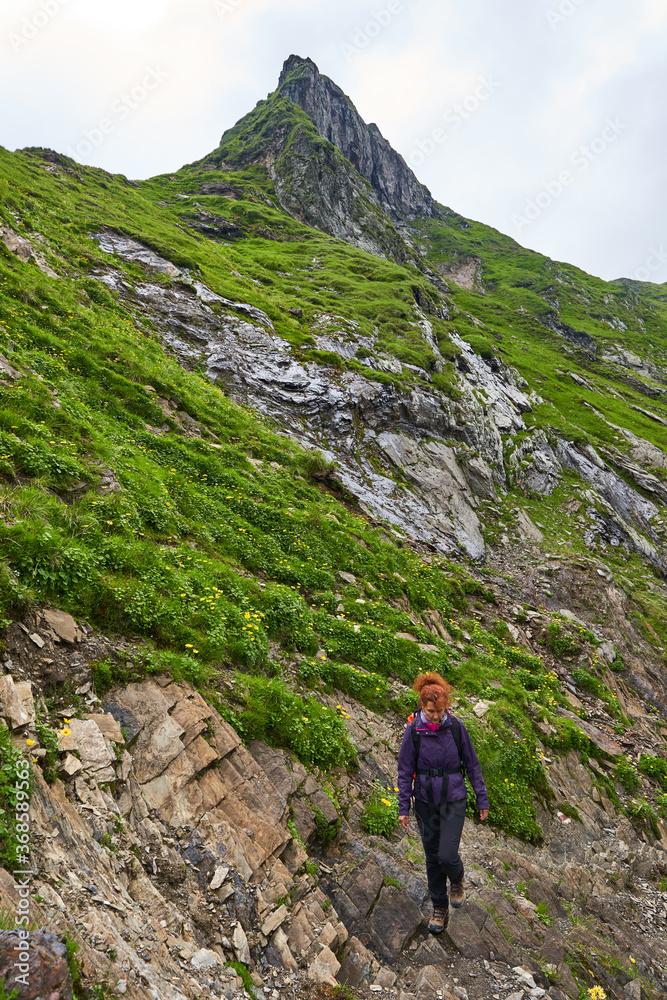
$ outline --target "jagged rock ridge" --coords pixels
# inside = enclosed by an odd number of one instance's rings
[[[303,109],[315,125],[320,135],[335,145],[360,174],[370,182],[383,207],[398,219],[405,220],[434,213],[434,202],[428,189],[418,181],[413,172],[382,135],[377,125],[365,123],[350,100],[334,82],[321,74],[313,61],[292,55],[285,63],[279,79],[278,91]]]

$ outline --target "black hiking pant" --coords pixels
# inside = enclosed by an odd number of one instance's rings
[[[446,803],[443,817],[439,805],[434,807],[425,802],[415,799],[414,806],[419,830],[425,852],[428,886],[433,906],[448,906],[447,877],[452,882],[458,882],[463,879],[464,871],[463,863],[459,855],[459,848],[466,812],[467,799]]]

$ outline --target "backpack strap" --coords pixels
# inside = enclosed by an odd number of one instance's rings
[[[462,752],[461,725],[458,719],[452,716],[452,730],[459,755],[460,763],[458,767],[449,769],[418,768],[418,761],[421,737],[416,728],[416,718],[411,719],[410,725],[413,743],[415,750],[415,770],[413,780],[419,775],[425,775],[427,799],[432,808],[435,809],[435,805],[432,787],[431,778],[435,776],[444,778],[441,793],[441,802],[440,809],[444,821],[444,812],[446,805],[446,798],[449,779],[450,774],[462,774],[465,780],[466,772]]]
[[[415,750],[416,757],[415,758],[415,763],[417,763],[419,754],[420,744],[421,739],[420,735],[417,731],[416,726],[416,718],[412,717],[410,721],[410,725],[413,743]]]
[[[467,772],[462,747],[462,738],[461,723],[459,719],[452,715],[452,732],[457,748],[460,760],[460,767],[461,773],[465,781],[467,776]]]

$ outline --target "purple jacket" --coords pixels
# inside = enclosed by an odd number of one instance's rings
[[[418,765],[410,725],[406,729],[398,757],[399,815],[409,815],[412,796],[428,803],[425,775],[419,775],[413,780],[414,773],[418,768],[451,769],[460,765],[460,758],[452,730],[452,718],[448,712],[443,723],[436,731],[427,729],[422,711],[418,710],[415,714],[417,732],[420,737],[419,760]],[[468,777],[475,792],[477,809],[489,809],[487,790],[479,761],[466,728],[461,721],[461,738],[463,755]],[[449,778],[446,801],[450,802],[466,798],[466,787],[461,774],[450,774]],[[436,806],[440,804],[443,778],[434,775],[431,779],[433,799]]]

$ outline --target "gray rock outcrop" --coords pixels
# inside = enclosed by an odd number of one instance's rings
[[[351,101],[335,83],[321,74],[313,61],[292,55],[284,64],[278,87],[279,92],[304,110],[316,127],[319,134],[333,144],[371,186],[384,209],[397,219],[409,219],[434,213],[434,203],[429,191],[416,177],[400,155],[389,144],[375,124],[366,125]]]

